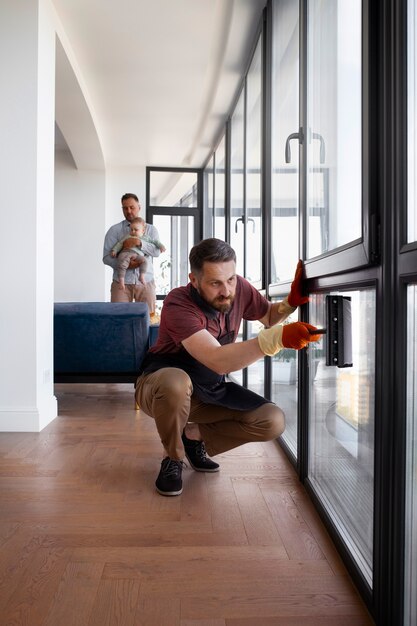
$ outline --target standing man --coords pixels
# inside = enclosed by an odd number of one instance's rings
[[[141,208],[137,195],[130,193],[125,193],[121,199],[122,209],[125,219],[111,227],[105,236],[103,252],[103,262],[114,270],[111,288],[111,302],[127,302],[138,301],[148,303],[150,316],[155,312],[156,296],[152,258],[160,256],[160,249],[152,243],[141,241],[140,246],[144,255],[147,259],[147,270],[144,277],[145,283],[141,281],[139,270],[140,260],[132,259],[126,272],[124,289],[119,289],[117,270],[117,259],[111,256],[112,248],[124,237],[129,234],[131,221],[139,215]],[[145,234],[148,239],[159,240],[159,235],[156,227],[150,224],[145,224]]]
[[[226,379],[227,373],[244,368],[266,355],[272,356],[284,347],[300,350],[320,338],[315,327],[302,322],[281,324],[296,307],[307,302],[309,298],[302,294],[303,264],[299,261],[289,295],[282,302],[271,303],[264,297],[244,278],[236,275],[236,254],[226,242],[213,238],[201,241],[190,250],[190,283],[186,286],[175,288],[168,295],[163,304],[158,340],[147,353],[142,366],[142,373],[136,384],[136,400],[145,413],[154,418],[165,451],[155,488],[161,495],[174,496],[181,494],[183,460],[185,456],[194,470],[204,472],[217,472],[220,466],[206,455],[216,455],[249,442],[272,440],[280,436],[285,428],[284,413],[278,406],[252,391]],[[264,326],[256,338],[235,343],[242,319],[260,321]]]

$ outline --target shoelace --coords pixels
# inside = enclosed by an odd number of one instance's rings
[[[167,476],[178,476],[180,467],[185,468],[186,464],[182,461],[172,460],[174,459],[169,459],[164,468],[164,474]]]
[[[207,455],[205,448],[205,443],[202,441],[196,446],[195,451],[196,455],[200,457],[200,459],[205,460]]]

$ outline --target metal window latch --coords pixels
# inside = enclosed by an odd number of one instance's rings
[[[301,145],[304,141],[304,135],[303,130],[301,127],[298,132],[293,133],[288,136],[285,145],[285,163],[291,163],[291,159],[290,140],[298,140]],[[318,140],[320,143],[320,163],[324,165],[325,159],[325,142],[323,137],[320,133],[314,132],[308,137],[312,136],[313,140]]]
[[[304,133],[302,128],[300,127],[299,131],[291,134],[288,136],[285,145],[285,160],[286,164],[291,162],[291,158],[290,141],[293,140],[297,139],[299,142],[299,144],[302,144],[304,140]]]

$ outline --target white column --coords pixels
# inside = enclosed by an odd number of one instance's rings
[[[0,271],[2,292],[0,310],[0,431],[39,431],[57,416],[57,404],[53,392],[53,241],[55,62],[55,33],[49,0],[2,0],[0,4],[0,160]]]

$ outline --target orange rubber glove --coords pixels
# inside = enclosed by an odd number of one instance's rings
[[[283,325],[278,324],[268,329],[262,329],[258,335],[258,341],[260,348],[265,355],[272,356],[279,352],[283,347],[292,348],[298,350],[303,348],[312,342],[318,341],[321,337],[321,335],[310,334],[309,330],[315,330],[315,326],[302,322],[296,322]]]
[[[283,326],[282,339],[282,343],[284,347],[299,350],[307,346],[311,342],[317,341],[321,338],[321,334],[312,334],[308,331],[314,331],[315,327],[307,323],[301,322],[295,322]]]
[[[302,260],[299,260],[297,266],[293,282],[292,281],[290,293],[288,296],[288,303],[293,307],[297,307],[301,305],[306,304],[309,300],[308,296],[303,296],[302,292],[303,270],[303,264]]]

